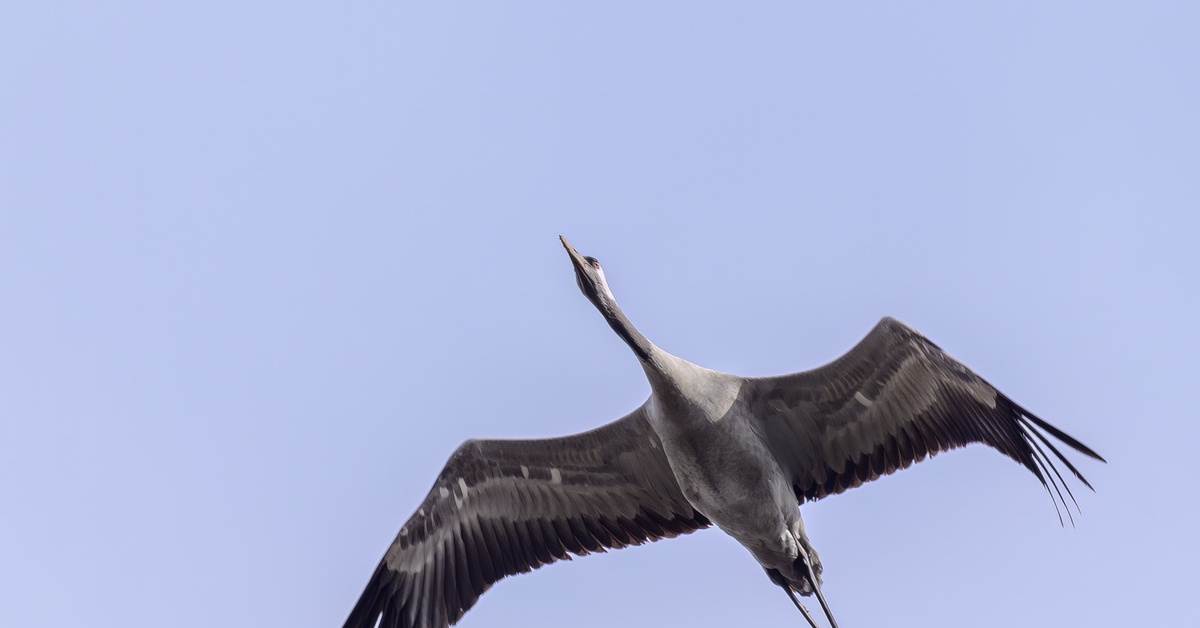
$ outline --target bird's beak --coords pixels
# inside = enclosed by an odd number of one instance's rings
[[[587,266],[587,262],[570,244],[565,238],[566,237],[560,235],[560,240],[568,253],[574,266],[579,270]]]

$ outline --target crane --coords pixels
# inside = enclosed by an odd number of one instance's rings
[[[444,628],[457,622],[495,581],[562,559],[672,537],[714,525],[741,543],[764,569],[770,581],[783,589],[813,628],[818,625],[795,594],[815,594],[832,628],[838,627],[820,588],[823,566],[804,529],[798,505],[854,488],[943,451],[975,443],[988,445],[1027,468],[1044,486],[1060,516],[1076,501],[1056,462],[1091,490],[1092,486],[1055,445],[1056,441],[1102,463],[1105,459],[1076,439],[1026,410],[908,325],[890,317],[882,319],[859,343],[833,362],[811,370],[776,377],[745,377],[704,368],[661,350],[634,327],[618,305],[598,259],[580,254],[560,235],[580,289],[637,358],[653,390],[648,400],[623,418],[590,431],[564,437],[527,440],[468,439],[450,457],[424,501],[400,529],[345,622],[349,628]]]

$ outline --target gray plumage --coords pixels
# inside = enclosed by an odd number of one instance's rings
[[[821,564],[804,531],[797,505],[848,490],[943,451],[978,442],[994,448],[1031,470],[1059,505],[1075,499],[1055,463],[1060,462],[1084,485],[1092,488],[1049,436],[1098,461],[1104,459],[1077,440],[1028,412],[907,325],[887,317],[845,355],[817,369],[776,377],[742,377],[705,369],[662,351],[638,333],[618,307],[597,260],[578,254],[563,238],[581,289],[640,360],[653,389],[649,400],[626,417],[591,431],[559,438],[531,440],[469,440],[453,453],[424,502],[402,527],[344,625],[349,628],[423,628],[443,628],[456,622],[496,580],[558,560],[673,537],[715,524],[743,544],[787,593],[819,594]],[[829,622],[837,625],[821,597]],[[811,624],[816,623],[792,596]]]

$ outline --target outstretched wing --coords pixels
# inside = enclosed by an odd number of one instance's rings
[[[424,502],[399,531],[346,622],[344,628],[370,628],[381,618],[380,628],[443,628],[456,622],[493,583],[509,575],[526,572],[553,561],[674,536],[708,526],[709,522],[682,495],[656,436],[640,409],[599,429],[571,436],[538,440],[470,440],[458,448],[450,458]]]
[[[777,377],[752,379],[749,399],[762,438],[790,478],[800,503],[836,494],[906,467],[931,455],[977,442],[988,445],[1030,469],[1055,499],[1066,507],[1063,491],[1075,501],[1055,462],[1061,462],[1084,486],[1092,487],[1045,433],[1087,456],[1103,461],[1092,449],[1024,409],[905,323],[884,317],[863,340],[836,361],[813,370]]]

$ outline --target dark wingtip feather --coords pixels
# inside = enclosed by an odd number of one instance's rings
[[[1068,485],[1057,468],[1047,456],[1044,451],[1036,441],[1026,436],[1027,441],[1035,452],[1034,459],[1047,471],[1046,475],[1058,498],[1056,503],[1061,502],[1071,524],[1076,527],[1070,506],[1064,498],[1062,490],[1065,489],[1078,511],[1079,507]],[[1059,517],[1061,525],[1065,527],[1060,512]]]
[[[1061,526],[1065,527],[1065,523],[1057,500],[1054,499],[1054,493],[1051,491],[1050,484],[1047,480],[1049,473],[1048,469],[1045,469],[1045,464],[1038,456],[1028,456],[1028,461],[1024,463],[1026,467],[1030,469],[1044,487],[1054,506]]]
[[[378,619],[391,595],[390,596],[391,585],[395,575],[387,566],[385,561],[381,561],[345,622],[342,628],[374,628]]]
[[[1094,488],[1082,474],[1047,437],[1037,430],[1033,425],[1025,424],[1026,430],[1034,435],[1052,451],[1067,467],[1071,473],[1087,487],[1094,492]]]
[[[1097,453],[1073,437],[1035,415],[1019,405],[1014,404],[1017,410],[1026,418],[1059,440],[1065,443],[1081,453],[1101,462],[1107,463],[1107,461]]]

